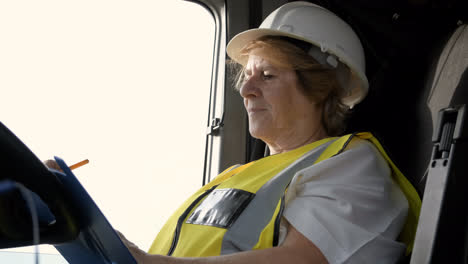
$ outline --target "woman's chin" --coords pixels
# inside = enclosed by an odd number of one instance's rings
[[[250,135],[255,138],[259,139],[263,139],[268,136],[267,130],[262,128],[254,127],[251,126],[249,129]]]

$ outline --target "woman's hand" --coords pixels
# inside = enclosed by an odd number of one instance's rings
[[[146,260],[149,255],[149,254],[138,248],[138,246],[133,243],[126,238],[122,233],[116,230],[115,230],[119,236],[122,241],[129,250],[130,252],[137,262],[137,263],[141,264],[146,263]]]
[[[60,171],[62,171],[62,170],[58,164],[55,160],[50,159],[48,160],[47,160],[43,162],[46,167]]]

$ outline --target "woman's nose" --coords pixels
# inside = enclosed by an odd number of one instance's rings
[[[252,97],[256,97],[260,95],[261,93],[260,89],[259,88],[256,76],[248,76],[250,77],[245,77],[245,79],[240,89],[240,94],[243,98]]]

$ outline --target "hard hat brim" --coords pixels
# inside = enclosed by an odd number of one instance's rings
[[[316,46],[320,47],[320,43],[313,43],[309,40],[301,37],[294,34],[290,34],[283,31],[278,30],[261,28],[256,28],[258,29],[253,29],[247,30],[238,34],[231,39],[226,48],[228,56],[235,61],[240,64],[245,65],[247,58],[241,55],[241,51],[245,46],[247,44],[252,41],[265,36],[282,36],[300,40],[310,43]]]

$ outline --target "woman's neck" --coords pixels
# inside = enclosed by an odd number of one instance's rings
[[[297,135],[289,135],[282,137],[284,138],[273,140],[275,141],[270,141],[264,140],[270,150],[270,155],[277,154],[287,152],[322,139],[327,138],[328,136],[324,129],[320,126],[317,130],[307,136],[301,137]]]

